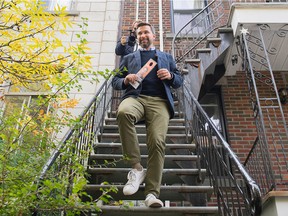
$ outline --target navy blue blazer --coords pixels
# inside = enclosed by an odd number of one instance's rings
[[[128,42],[124,45],[121,44],[121,40],[120,39],[117,43],[115,50],[115,54],[119,56],[120,56],[120,60],[121,62],[124,56],[134,52],[134,47],[136,46],[135,50],[137,50],[138,45],[135,41],[135,43],[130,43]],[[128,36],[127,39],[129,38]]]
[[[141,91],[141,85],[136,89],[130,85],[124,85],[124,79],[127,75],[132,73],[136,74],[141,68],[141,58],[140,51],[138,50],[134,52],[123,57],[123,60],[120,62],[119,71],[113,78],[112,83],[113,88],[117,90],[125,90],[124,95],[123,93],[122,99],[129,97],[138,97]],[[175,62],[173,58],[170,54],[156,50],[158,69],[165,68],[171,73],[173,78],[170,80],[163,80],[162,82],[164,86],[168,101],[168,105],[170,113],[170,118],[174,118],[174,105],[173,98],[171,90],[171,87],[175,89],[180,87],[183,83],[183,79],[181,75],[177,69]]]

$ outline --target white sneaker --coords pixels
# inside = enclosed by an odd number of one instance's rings
[[[131,195],[137,192],[141,183],[144,181],[146,172],[145,172],[143,168],[142,167],[142,171],[138,171],[137,169],[133,169],[128,173],[127,177],[128,181],[125,185],[123,189],[123,194],[126,195]]]
[[[150,193],[146,196],[145,203],[145,205],[148,207],[154,208],[158,208],[163,207],[163,202],[155,197],[156,196]]]

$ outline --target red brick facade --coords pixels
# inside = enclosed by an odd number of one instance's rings
[[[171,38],[169,39],[166,38],[167,33],[171,33],[171,1],[169,0],[163,0],[162,3],[162,20],[163,20],[162,24],[164,39],[164,50],[170,52],[171,48]],[[136,12],[137,0],[126,0],[122,2],[124,10],[123,9],[122,20],[122,34],[127,34],[127,32],[130,28],[136,17]],[[149,0],[148,17],[148,22],[154,26],[156,33],[156,41],[154,45],[158,48],[159,48],[159,2],[157,1],[153,1]],[[142,20],[142,21],[146,22],[146,16],[147,10],[146,12],[147,6],[146,5],[147,1],[145,0],[139,0],[139,6],[138,19]]]
[[[249,92],[245,72],[240,71],[234,76],[227,77],[227,85],[222,85],[222,95],[224,103],[224,107],[225,115],[227,122],[227,131],[229,135],[229,141],[231,145],[239,157],[242,158],[243,154],[247,155],[247,150],[243,145],[247,147],[251,146],[255,140],[256,135],[257,137],[257,132],[255,128],[255,123],[253,115]],[[274,75],[278,89],[286,85],[283,82],[282,76],[280,72],[274,72]],[[263,85],[257,89],[263,94],[265,91],[267,96],[272,95],[268,93],[271,92],[267,85]],[[288,105],[282,105],[286,121],[288,121]]]
[[[243,164],[248,154],[255,141],[256,137],[258,136],[255,124],[246,76],[244,72],[239,71],[235,76],[227,77],[227,85],[222,85],[222,94],[224,105],[223,109],[224,109],[226,121],[226,126],[228,135],[229,143],[233,150],[242,162]],[[282,138],[272,136],[270,132],[278,130],[282,131],[283,135],[285,131],[282,123],[279,125],[273,122],[271,131],[270,131],[268,126],[269,120],[267,117],[267,113],[265,115],[265,109],[262,109],[266,128],[266,135],[268,140],[269,150],[268,150],[271,156],[272,164],[272,168],[276,175],[276,183],[277,182],[281,182],[277,186],[278,190],[281,188],[283,183],[288,182],[288,178],[286,164],[287,163],[279,139],[283,139],[284,143],[288,143],[285,134]],[[266,97],[273,97],[274,93],[266,83],[258,86],[259,94]],[[285,86],[281,72],[273,72],[278,89]],[[288,120],[288,104],[282,106],[283,111],[287,124]],[[272,115],[276,115],[280,118],[280,114],[279,109],[275,109],[279,112]],[[282,177],[277,176],[281,172]],[[286,156],[288,152],[286,147],[286,149]],[[271,110],[267,112],[271,112]]]
[[[246,77],[244,72],[238,72],[235,76],[227,77],[227,85],[222,86],[222,94],[224,105],[224,111],[226,119],[226,127],[228,135],[229,142],[232,147],[237,155],[243,161],[249,151],[255,140],[257,136],[257,132],[255,126],[250,100]]]

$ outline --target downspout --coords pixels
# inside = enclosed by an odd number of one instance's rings
[[[139,0],[137,0],[136,5],[136,15],[135,20],[138,20],[139,18]]]
[[[149,20],[149,16],[148,18],[149,14],[149,10],[148,12],[149,8],[149,0],[146,0],[146,21],[148,24]]]
[[[159,0],[159,35],[160,49],[159,47],[160,51],[163,51],[163,25],[161,24],[163,24],[162,20],[163,22],[162,13],[162,0]]]
[[[162,20],[163,22],[162,13],[162,0],[159,0],[159,39],[160,45],[159,50],[162,51],[163,51],[163,29]],[[148,24],[149,20],[149,0],[146,0],[146,21]],[[138,4],[138,0],[137,0],[137,4]]]

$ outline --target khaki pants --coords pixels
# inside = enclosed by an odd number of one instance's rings
[[[145,195],[152,193],[158,197],[160,193],[160,187],[162,179],[162,174],[164,165],[165,149],[165,140],[169,122],[170,116],[166,100],[158,97],[153,97],[141,95],[137,98],[130,97],[123,100],[118,107],[117,118],[123,151],[123,155],[128,157],[130,163],[133,165],[137,163],[141,163],[141,158],[139,145],[135,125],[139,120],[145,120],[146,130],[146,142],[148,150],[147,171],[145,181]]]

